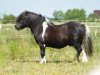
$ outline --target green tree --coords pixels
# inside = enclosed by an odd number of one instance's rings
[[[57,11],[55,10],[53,14],[55,20],[63,20],[64,18],[64,13],[60,10],[61,11]]]
[[[89,13],[88,20],[93,21],[96,19],[99,19],[100,17],[94,13],[91,13],[90,15]]]
[[[85,20],[86,18],[85,10],[83,9],[71,9],[73,10],[69,9],[70,10],[66,11],[64,19],[67,20]]]
[[[71,11],[73,10],[70,9],[66,11],[64,18],[66,20],[70,20],[74,17],[71,15],[73,13]]]

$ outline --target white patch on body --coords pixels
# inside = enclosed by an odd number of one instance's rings
[[[82,51],[83,57],[82,58],[82,62],[88,62],[87,56],[83,47],[82,46]]]
[[[46,17],[45,20],[46,21],[49,23],[49,21]]]
[[[43,30],[42,37],[43,41],[44,39],[45,32],[48,26],[47,23],[49,22],[45,21],[43,23]]]
[[[45,21],[51,25],[50,21],[46,18],[45,17]]]
[[[44,56],[41,61],[40,64],[46,63],[46,59],[45,56]]]

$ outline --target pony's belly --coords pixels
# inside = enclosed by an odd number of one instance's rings
[[[68,45],[65,43],[46,43],[46,47],[58,48],[62,48]]]

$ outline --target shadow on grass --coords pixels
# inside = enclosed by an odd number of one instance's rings
[[[46,61],[46,63],[73,63],[75,61],[73,60],[63,60],[61,61],[57,60],[51,61],[53,60],[49,61]],[[15,61],[18,62],[23,62],[23,63],[27,62],[40,63],[40,61],[38,60],[31,60],[33,61],[29,60],[24,60],[20,61]]]

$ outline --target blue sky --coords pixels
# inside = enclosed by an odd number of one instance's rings
[[[43,15],[47,16],[48,17],[52,17],[52,12],[53,14],[54,10],[61,10],[65,12],[66,10],[75,8],[84,9],[86,10],[87,14],[91,13],[92,11],[96,9],[96,10],[100,10],[100,0],[0,0],[0,17],[3,13],[10,14],[10,13],[16,15],[16,16],[18,15],[23,11],[28,10],[33,12],[40,13]]]

